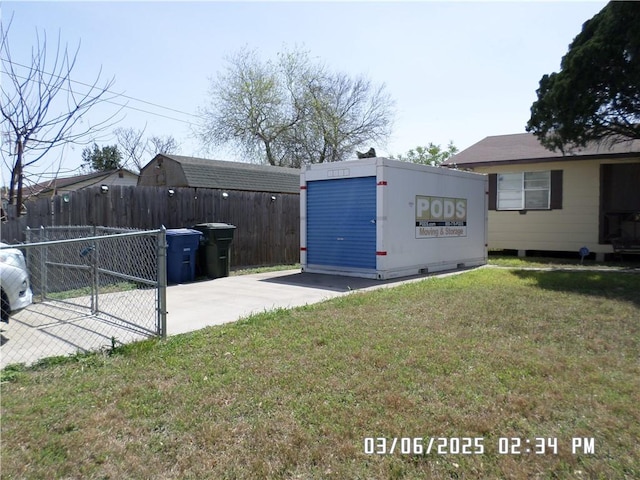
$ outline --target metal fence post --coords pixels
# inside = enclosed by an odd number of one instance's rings
[[[166,297],[167,279],[167,275],[166,252],[167,248],[166,237],[166,229],[163,224],[160,231],[157,235],[157,266],[158,298],[157,313],[158,317],[157,321],[158,333],[162,338],[166,338],[167,334],[167,301]]]
[[[30,242],[31,244],[31,228],[28,226],[26,226],[25,231],[25,243],[29,244]],[[30,250],[27,250],[26,258],[27,266],[28,269],[31,268],[32,259],[32,255],[30,255]]]
[[[40,280],[41,300],[43,301],[47,299],[47,273],[48,247],[44,247],[41,252],[40,255],[41,262],[40,267]],[[45,227],[41,225],[40,230],[40,237],[39,241],[42,242],[48,240],[46,234]]]
[[[91,306],[92,304],[92,314],[95,315],[99,312],[98,285],[98,249],[99,241],[94,240],[94,247],[91,253],[92,275],[91,285],[92,291]],[[97,230],[96,226],[93,226],[92,236],[95,237],[97,236]]]

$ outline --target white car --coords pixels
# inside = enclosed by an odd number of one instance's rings
[[[30,286],[28,273],[24,257],[20,250],[4,243],[0,243],[0,279],[1,321],[8,323],[11,314],[26,307],[32,303],[33,295]]]

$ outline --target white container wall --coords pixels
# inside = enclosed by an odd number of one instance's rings
[[[307,165],[301,172],[301,265],[304,272],[334,274],[370,278],[385,279],[483,265],[487,260],[487,176],[444,168],[419,165],[382,158],[372,158],[336,163]]]

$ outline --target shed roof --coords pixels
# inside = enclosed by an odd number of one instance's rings
[[[299,193],[300,183],[300,169],[225,161],[175,155],[161,155],[180,164],[184,173],[189,187],[200,188],[207,188],[284,193]]]
[[[442,164],[471,167],[504,164],[542,162],[549,161],[561,161],[594,158],[611,157],[609,158],[636,156],[640,155],[640,140],[630,140],[613,144],[606,141],[600,143],[592,142],[583,148],[579,148],[564,153],[551,151],[542,146],[535,135],[528,133],[493,136],[487,137],[450,158]]]
[[[27,195],[36,195],[49,192],[55,190],[68,188],[74,185],[89,181],[94,181],[90,184],[94,185],[99,183],[114,174],[122,172],[124,174],[137,177],[138,175],[124,168],[111,170],[92,172],[85,174],[68,177],[58,177],[32,185],[23,187]]]

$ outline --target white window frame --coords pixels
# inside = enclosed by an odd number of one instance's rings
[[[551,210],[551,171],[537,171],[535,172],[523,172],[501,173],[497,174],[496,210]],[[546,205],[542,206],[531,203],[527,207],[527,192],[543,192],[546,191]],[[546,180],[546,184],[534,186],[526,186],[526,176],[529,175],[535,175],[546,174],[546,179],[537,179],[538,181],[542,180]],[[535,178],[529,181],[534,182]]]

